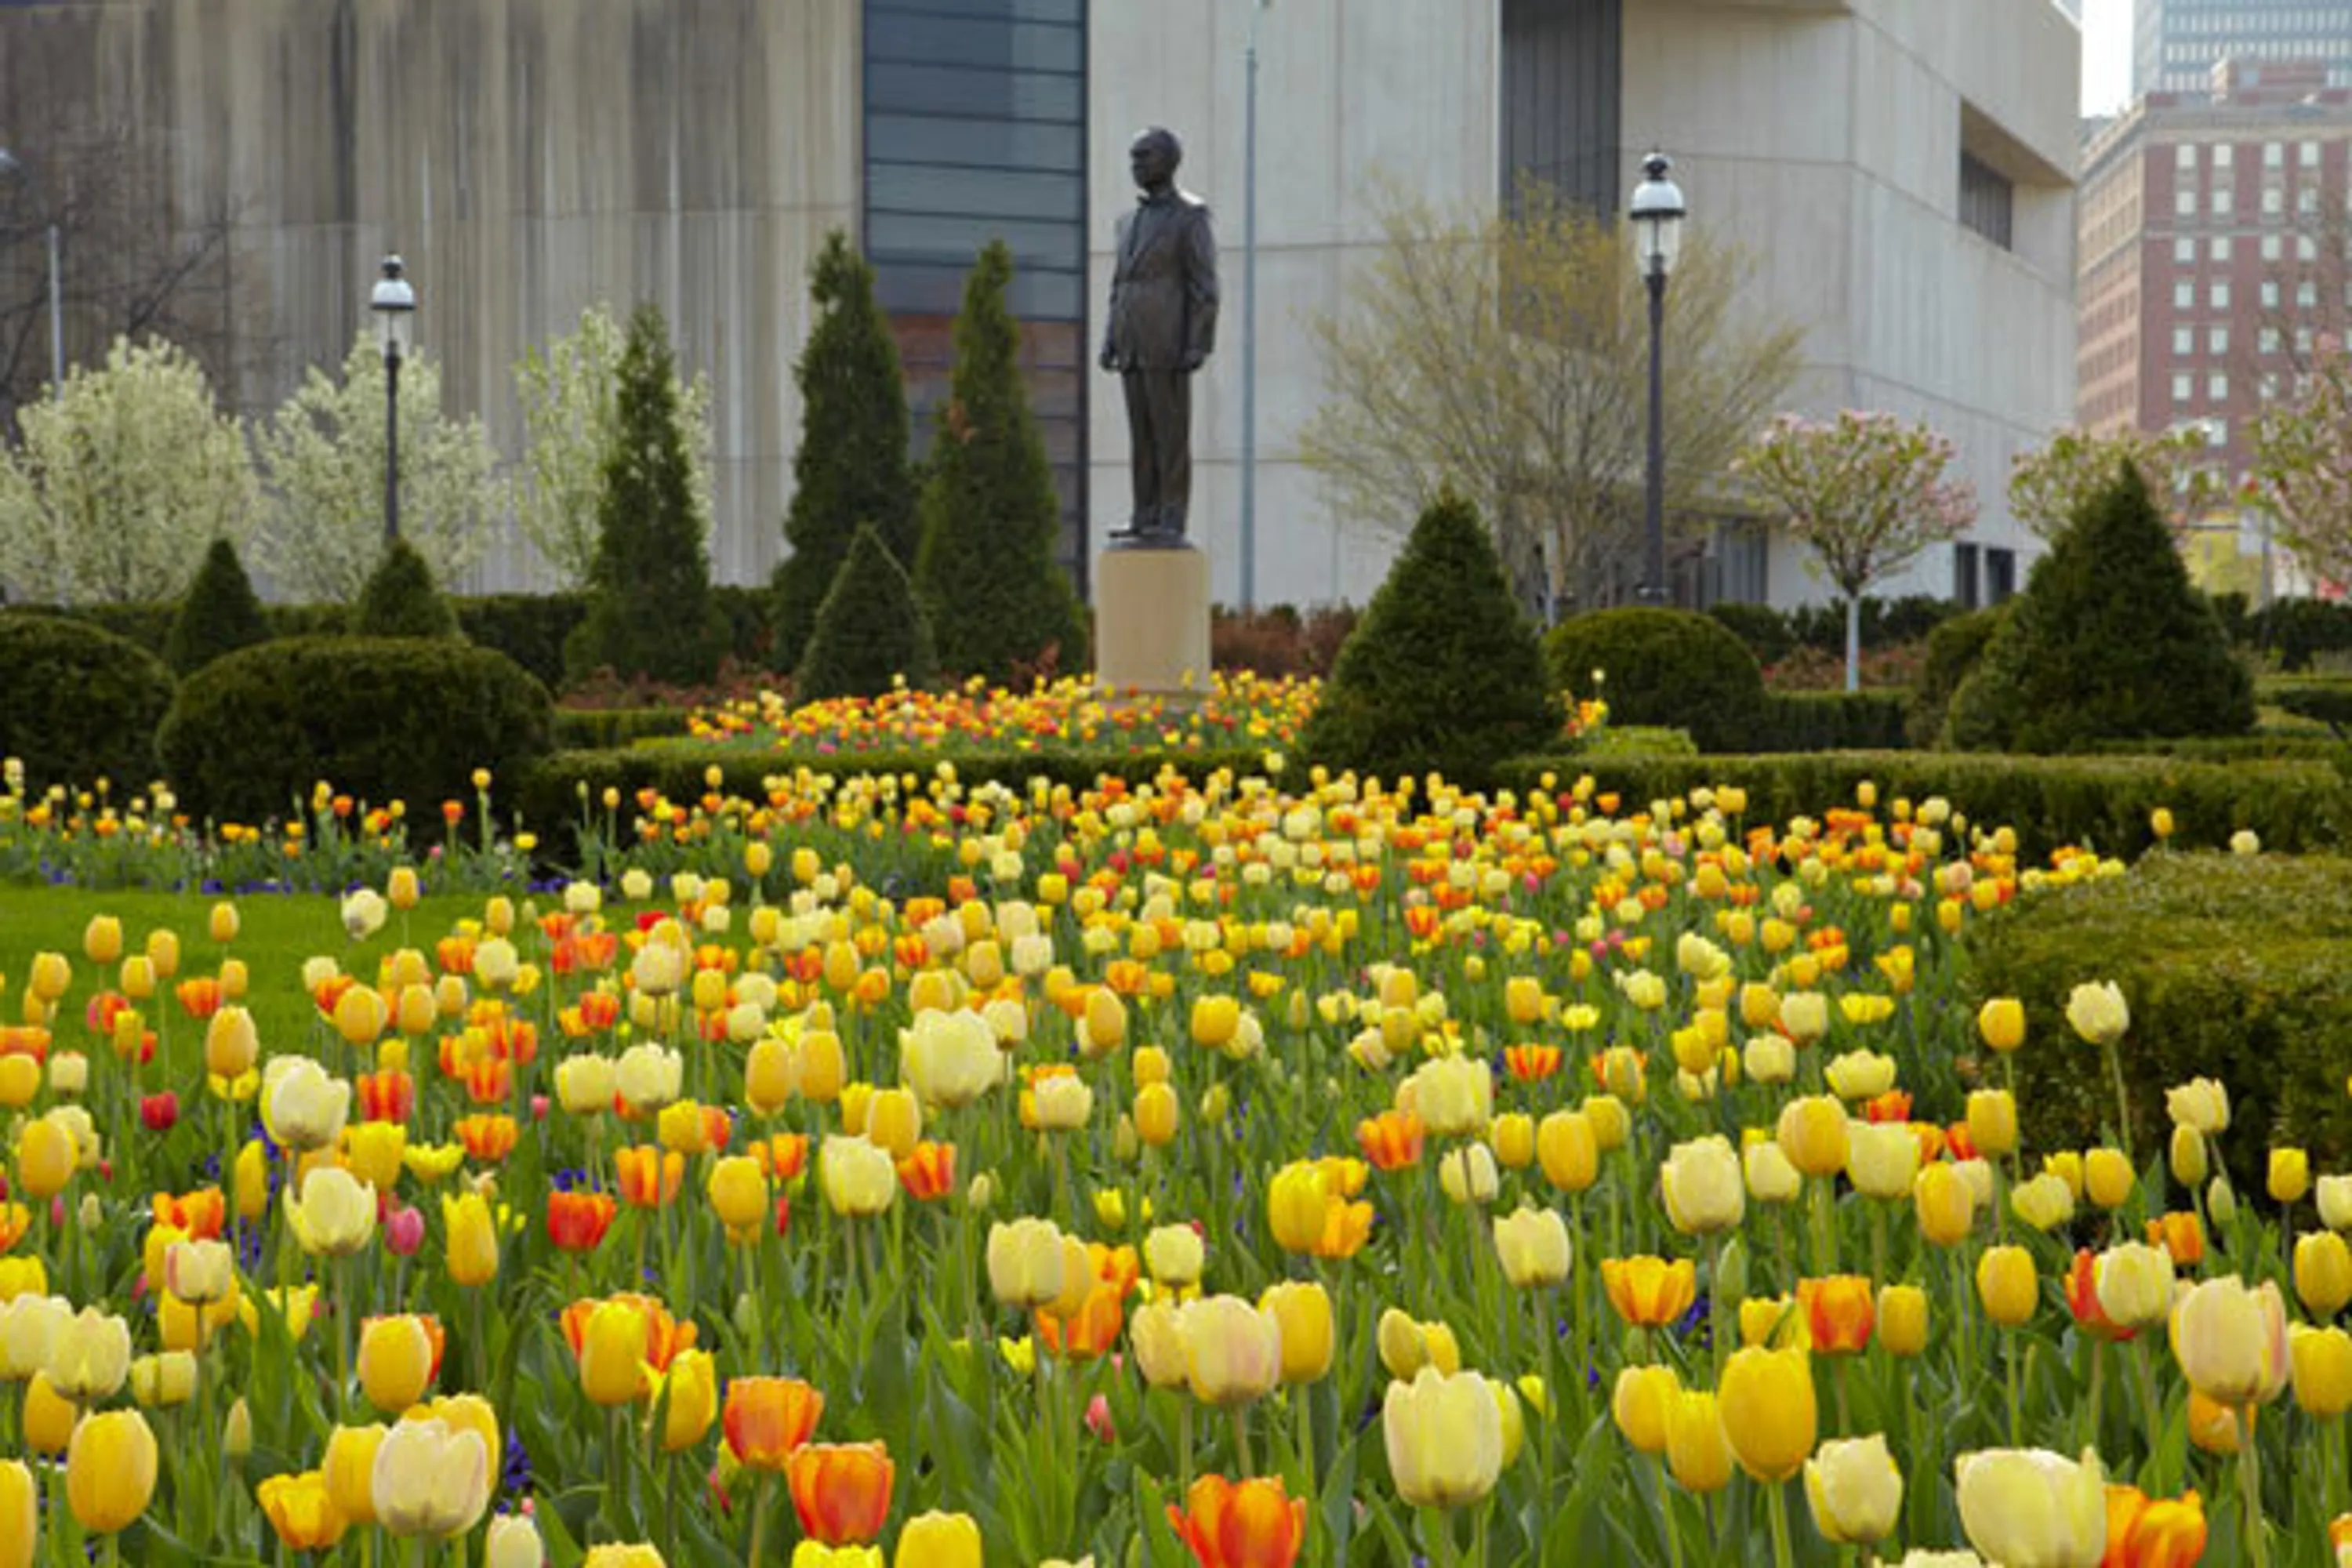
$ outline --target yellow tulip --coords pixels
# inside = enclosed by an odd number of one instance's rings
[[[1205,1262],[1204,1248],[1201,1235],[1190,1224],[1157,1226],[1146,1235],[1142,1247],[1142,1258],[1154,1282],[1179,1289],[1199,1283]]]
[[[491,1518],[487,1536],[484,1568],[543,1568],[546,1551],[531,1518],[518,1514],[503,1514]]]
[[[2201,1281],[2180,1297],[2172,1314],[2172,1341],[2176,1357],[2189,1385],[2219,1404],[2233,1408],[2271,1400],[2282,1391],[2290,1370],[2284,1308],[2274,1282],[2251,1289],[2235,1275]]]
[[[1874,1544],[1891,1532],[1898,1520],[1903,1495],[1903,1479],[1881,1434],[1863,1438],[1825,1442],[1804,1467],[1806,1495],[1816,1527],[1827,1542],[1837,1544]]]
[[[2171,1255],[2162,1247],[2134,1242],[2115,1245],[2098,1256],[2094,1264],[2093,1285],[2102,1315],[2122,1329],[2137,1330],[2153,1327],[2165,1321],[2173,1306],[2175,1273]]]
[[[37,1456],[58,1456],[66,1453],[81,1414],[79,1406],[58,1393],[45,1373],[36,1373],[27,1385],[21,1421],[26,1448]]]
[[[1188,1379],[1194,1397],[1205,1404],[1226,1406],[1246,1404],[1268,1394],[1279,1380],[1283,1368],[1280,1325],[1275,1317],[1239,1298],[1223,1295],[1189,1300],[1180,1308],[1178,1322],[1184,1340]]]
[[[1672,1368],[1661,1365],[1633,1365],[1622,1368],[1613,1387],[1611,1406],[1612,1416],[1620,1432],[1637,1451],[1654,1456],[1664,1453],[1669,1436],[1669,1421],[1673,1405],[1683,1390]]]
[[[434,1350],[431,1337],[422,1319],[408,1313],[368,1320],[359,1341],[358,1367],[362,1387],[371,1404],[389,1415],[404,1412],[422,1396],[433,1373]]]
[[[1297,1160],[1278,1170],[1269,1184],[1267,1199],[1269,1224],[1276,1244],[1288,1253],[1310,1254],[1318,1247],[1324,1234],[1328,1194],[1325,1174],[1318,1163]]]
[[[373,1487],[373,1463],[389,1430],[383,1425],[339,1426],[331,1434],[320,1463],[329,1495],[337,1511],[357,1525],[376,1522]]]
[[[1495,1244],[1505,1276],[1515,1288],[1540,1289],[1559,1285],[1567,1279],[1570,1264],[1570,1248],[1566,1226],[1557,1211],[1522,1208],[1507,1217],[1497,1217],[1494,1223]]]
[[[1997,1158],[2012,1152],[2018,1144],[2018,1117],[2014,1098],[2007,1089],[1980,1089],[1970,1092],[1967,1100],[1967,1125],[1978,1155],[1987,1158]]]
[[[679,1352],[656,1381],[649,1403],[657,1409],[667,1401],[661,1440],[664,1452],[677,1453],[700,1441],[718,1415],[719,1395],[714,1357],[707,1351],[689,1349]]]
[[[1792,1164],[1804,1175],[1820,1178],[1833,1176],[1845,1167],[1849,1148],[1849,1124],[1845,1106],[1829,1096],[1810,1096],[1794,1099],[1783,1107],[1777,1126],[1778,1141]]]
[[[375,1453],[369,1487],[378,1522],[394,1536],[443,1540],[470,1530],[488,1506],[493,1479],[489,1457],[478,1432],[452,1426],[439,1418],[401,1422],[385,1436]]]
[[[61,1192],[74,1173],[78,1160],[72,1134],[53,1117],[44,1115],[27,1123],[19,1138],[16,1152],[16,1185],[24,1196],[42,1202]],[[11,1060],[30,1060],[18,1057]]]
[[[2136,1176],[2129,1163],[2118,1149],[2101,1147],[2086,1151],[2084,1155],[2084,1189],[2093,1204],[2101,1208],[2111,1210],[2119,1207],[2127,1200],[2136,1183]]]
[[[583,1392],[593,1404],[606,1407],[633,1402],[645,1385],[645,1371],[641,1360],[646,1342],[646,1321],[643,1310],[631,1301],[615,1299],[599,1302],[589,1315],[583,1332],[579,1355],[579,1374]]]
[[[1401,1499],[1412,1507],[1454,1508],[1480,1500],[1493,1489],[1503,1464],[1502,1418],[1486,1379],[1474,1372],[1445,1375],[1424,1366],[1411,1383],[1391,1382],[1383,1405],[1383,1432],[1390,1468]]]
[[[1322,1284],[1311,1281],[1285,1281],[1269,1288],[1260,1299],[1260,1309],[1273,1317],[1279,1328],[1282,1382],[1294,1385],[1317,1383],[1329,1371],[1333,1361],[1335,1331],[1332,1303]]]
[[[1744,1216],[1746,1194],[1739,1158],[1723,1135],[1712,1135],[1675,1145],[1659,1169],[1659,1181],[1670,1223],[1685,1235],[1704,1235],[1738,1226]]]
[[[1063,1291],[1063,1252],[1059,1230],[1049,1221],[1030,1216],[991,1226],[987,1242],[986,1263],[992,1294],[1000,1304],[1025,1312],[1056,1300]]]
[[[1856,1189],[1866,1196],[1892,1200],[1911,1196],[1919,1166],[1919,1142],[1907,1124],[1897,1122],[1876,1123],[1858,1122],[1850,1127],[1847,1173]]]
[[[141,1406],[168,1408],[186,1403],[195,1393],[197,1368],[194,1352],[183,1350],[134,1358],[128,1377],[134,1399]]]
[[[1670,1470],[1677,1483],[1695,1495],[1707,1495],[1729,1486],[1735,1461],[1722,1424],[1716,1394],[1706,1391],[1685,1391],[1677,1394],[1668,1407],[1665,1458]]]
[[[1719,1398],[1725,1432],[1742,1468],[1757,1481],[1774,1485],[1795,1476],[1815,1446],[1817,1406],[1809,1358],[1803,1351],[1746,1347],[1733,1352],[1720,1379]]]
[[[2107,1516],[2104,1475],[2096,1451],[2086,1448],[2078,1463],[2044,1450],[1994,1449],[1961,1455],[1955,1463],[1961,1521],[1970,1542],[1991,1562],[2044,1568],[2098,1568],[2105,1555]]]
[[[1908,1357],[1919,1355],[1925,1348],[1929,1319],[1928,1299],[1923,1289],[1910,1285],[1890,1285],[1880,1288],[1876,1310],[1876,1331],[1880,1345],[1895,1357]]]
[[[932,1511],[909,1518],[900,1531],[894,1558],[895,1568],[981,1568],[983,1559],[982,1540],[976,1521],[966,1514]]]
[[[2331,1419],[2352,1408],[2352,1336],[2338,1327],[2316,1328],[2296,1323],[2288,1331],[2292,1385],[2296,1403],[2305,1413],[2319,1419]]]
[[[2294,1282],[2298,1298],[2314,1317],[2324,1321],[2332,1317],[2352,1300],[2352,1249],[2334,1230],[2305,1234],[2296,1238],[2293,1258]]]
[[[131,1357],[129,1327],[122,1318],[102,1313],[92,1306],[58,1325],[44,1372],[54,1391],[63,1398],[82,1405],[93,1405],[117,1393],[127,1378]]]
[[[84,1531],[110,1535],[126,1528],[145,1511],[156,1485],[159,1457],[156,1440],[143,1415],[136,1411],[108,1411],[85,1417],[75,1428],[68,1450],[66,1482],[69,1509]]]
[[[2022,1045],[2025,1030],[2025,1016],[2021,1003],[2016,998],[1993,998],[1984,1004],[1979,1014],[1979,1035],[1988,1047],[1998,1053],[2012,1052]]]
[[[1570,1193],[1581,1192],[1592,1185],[1598,1175],[1599,1151],[1594,1128],[1582,1112],[1563,1110],[1545,1115],[1537,1130],[1537,1157],[1547,1179],[1556,1189]]]
[[[2290,1205],[2302,1201],[2310,1189],[2311,1174],[2307,1152],[2300,1148],[2274,1147],[2269,1151],[2266,1186],[2273,1200],[2283,1205]]]
[[[827,1135],[819,1155],[819,1182],[828,1205],[836,1215],[847,1217],[869,1216],[886,1212],[894,1203],[898,1188],[895,1165],[888,1152],[865,1138]]]
[[[0,1460],[0,1568],[29,1568],[38,1543],[39,1523],[38,1500],[31,1471],[21,1459]]]
[[[495,1224],[488,1201],[480,1194],[470,1191],[457,1196],[443,1196],[442,1204],[446,1233],[446,1264],[451,1281],[463,1287],[478,1287],[496,1279],[500,1260]]]
[[[121,921],[117,917],[100,914],[90,918],[86,926],[83,940],[83,949],[86,958],[95,964],[111,965],[120,960],[123,947],[123,932]]]
[[[2021,1247],[2011,1245],[1988,1247],[1979,1258],[1976,1273],[1978,1293],[1988,1317],[2002,1326],[2018,1326],[2031,1320],[2039,1299],[2040,1282],[2031,1253]]]
[[[377,1215],[376,1193],[338,1165],[313,1167],[301,1184],[299,1201],[287,1207],[288,1217],[303,1249],[315,1256],[347,1257],[362,1249],[373,1236]]]
[[[2128,1007],[2120,988],[2112,982],[2078,984],[2072,991],[2065,1009],[2069,1024],[2084,1040],[2094,1045],[2110,1046],[2119,1040],[2129,1028],[2130,1018]]]

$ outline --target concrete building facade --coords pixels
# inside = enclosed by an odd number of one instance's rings
[[[2134,0],[2134,98],[2152,92],[2199,92],[2204,89],[2213,68],[2227,58],[2255,65],[2312,60],[2323,66],[2329,86],[2352,87],[2352,0]]]
[[[1213,552],[1216,597],[1238,595],[1245,0],[1180,7],[1102,0],[215,0],[200,17],[168,0],[0,0],[0,145],[45,115],[78,112],[129,123],[170,147],[175,180],[234,202],[239,265],[258,285],[267,369],[238,395],[248,409],[273,405],[309,363],[335,362],[361,325],[376,257],[401,249],[420,290],[419,340],[444,363],[449,397],[516,450],[511,363],[598,300],[652,299],[669,313],[684,365],[713,377],[718,433],[714,567],[727,579],[759,580],[777,559],[800,413],[790,371],[807,327],[806,265],[829,227],[850,227],[876,262],[921,417],[938,407],[961,269],[988,237],[1014,248],[1033,395],[1062,484],[1073,567],[1125,512],[1125,425],[1117,385],[1091,364],[1131,133],[1157,121],[1186,134],[1185,184],[1212,201],[1226,260],[1225,331],[1196,395],[1194,531]],[[2064,420],[2073,404],[2072,187],[2079,33],[2051,0],[1923,6],[1911,0],[1286,0],[1260,16],[1257,592],[1262,602],[1362,601],[1384,574],[1394,540],[1334,514],[1296,438],[1324,394],[1308,328],[1377,251],[1382,191],[1475,212],[1530,172],[1613,214],[1649,145],[1672,152],[1696,224],[1737,237],[1755,257],[1757,297],[1806,330],[1801,408],[1877,407],[1928,420],[1956,439],[1986,514],[1968,545],[1925,560],[1898,589],[1992,597],[2017,576],[2021,543],[2000,504],[2010,456]],[[1727,531],[1691,592],[1791,601],[1819,595],[1785,543],[1751,528]],[[529,580],[511,552],[483,585]]]

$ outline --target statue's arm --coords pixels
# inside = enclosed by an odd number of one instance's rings
[[[1210,215],[1205,206],[1198,209],[1187,227],[1184,276],[1187,293],[1186,343],[1187,368],[1198,368],[1213,351],[1219,303],[1216,249]]]

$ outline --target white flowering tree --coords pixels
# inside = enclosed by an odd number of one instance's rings
[[[0,452],[0,576],[20,598],[50,603],[124,603],[175,599],[184,592],[214,538],[243,540],[257,497],[253,469],[238,421],[217,407],[208,378],[195,361],[175,344],[117,338],[101,366],[75,368],[57,395],[19,408],[22,448]]]
[[[568,589],[583,587],[590,578],[598,544],[598,516],[605,458],[619,436],[618,371],[626,331],[607,305],[600,303],[583,313],[576,331],[550,343],[543,353],[536,346],[528,350],[514,370],[527,442],[515,499],[518,527]],[[707,377],[698,376],[690,384],[673,378],[681,426],[686,435],[689,486],[705,523],[712,514],[710,392]]]
[[[257,434],[256,447],[269,500],[256,546],[258,562],[280,589],[297,597],[341,603],[355,600],[383,553],[386,374],[376,341],[362,331],[344,363],[340,382],[313,366],[303,384]],[[439,372],[432,361],[414,353],[402,365],[399,392],[401,531],[446,586],[480,557],[504,505],[504,485],[496,476],[497,457],[481,420],[451,418],[442,412]]]
[[[2207,463],[2208,447],[2205,432],[2196,426],[2185,426],[2158,436],[2134,428],[2096,431],[2062,429],[2043,447],[2016,456],[2008,489],[2011,512],[2025,527],[2045,541],[2054,539],[2089,502],[2114,483],[2120,466],[2128,463],[2138,468],[2159,509],[2178,535],[2222,501],[2226,489]]]
[[[1846,690],[1858,689],[1860,666],[1860,601],[1870,586],[1901,571],[1932,545],[1958,537],[1972,524],[1978,509],[1971,486],[1944,478],[1956,454],[1950,441],[1923,424],[1906,426],[1891,415],[1846,411],[1826,423],[1783,415],[1738,453],[1733,468],[1767,504],[1784,515],[1791,535],[1811,551],[1821,572],[1842,595],[1846,604]]]
[[[2295,397],[2267,407],[2252,434],[2254,458],[2251,479],[2255,498],[2277,516],[2279,537],[2316,581],[2352,588],[2352,354],[2340,341],[2324,342]]]

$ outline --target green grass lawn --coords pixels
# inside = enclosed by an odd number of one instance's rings
[[[334,957],[347,971],[373,982],[379,959],[404,944],[431,953],[432,943],[462,919],[480,916],[484,901],[470,897],[428,897],[404,916],[394,910],[375,937],[352,943],[340,922],[338,900],[320,894],[253,894],[229,899],[240,916],[240,933],[227,945],[212,942],[206,928],[215,896],[135,891],[103,891],[13,884],[0,887],[0,1021],[17,1022],[24,980],[33,953],[47,950],[65,953],[74,966],[73,983],[57,1028],[60,1042],[82,1038],[81,1008],[100,984],[95,966],[83,956],[83,931],[92,916],[111,915],[122,921],[125,953],[142,951],[150,931],[163,927],[174,931],[181,940],[180,979],[215,974],[223,959],[234,955],[247,965],[249,986],[247,1001],[265,1045],[300,1038],[315,1012],[299,985],[304,960],[320,953]],[[174,1003],[160,994],[147,1016],[166,1017],[168,1028],[194,1028]]]

